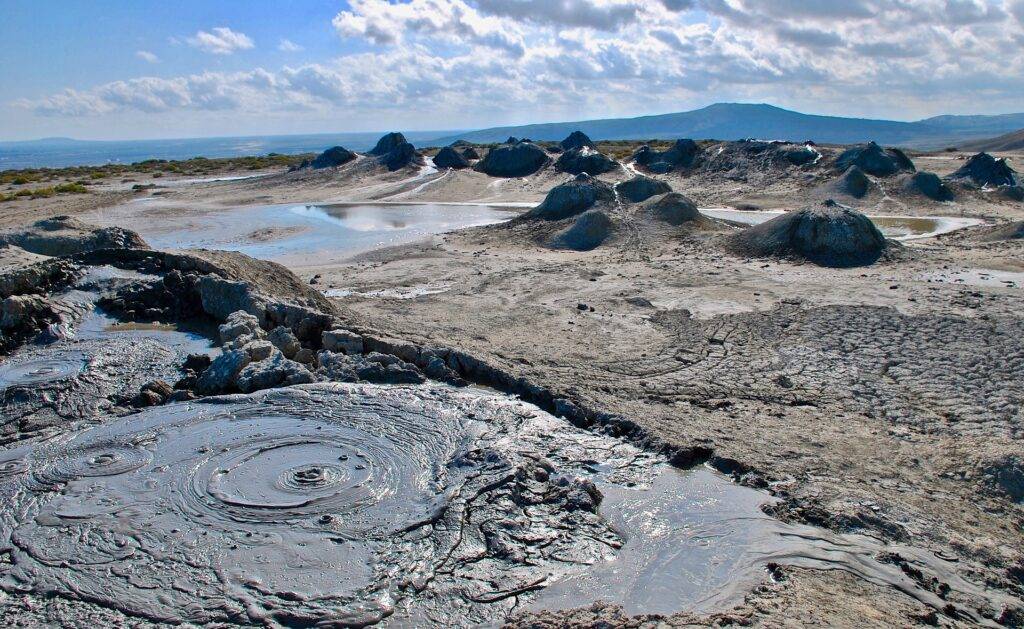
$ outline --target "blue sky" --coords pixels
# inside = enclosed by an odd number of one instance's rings
[[[355,131],[444,129],[681,111],[720,101],[766,102],[814,113],[910,119],[943,113],[1005,113],[1024,109],[1024,0],[695,0],[366,0],[132,1],[4,0],[0,34],[0,140],[61,136],[110,139]]]

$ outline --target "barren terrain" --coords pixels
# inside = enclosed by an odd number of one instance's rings
[[[533,613],[516,610],[512,623],[527,626],[591,626],[600,621],[626,626],[742,624],[764,626],[1024,625],[1024,239],[987,237],[992,227],[1024,219],[1024,205],[990,189],[957,188],[953,201],[937,201],[908,191],[894,177],[871,177],[872,189],[861,198],[841,197],[832,186],[841,174],[830,165],[843,147],[819,147],[821,163],[782,167],[734,142],[706,146],[707,166],[655,176],[702,207],[790,211],[829,197],[872,215],[979,218],[985,225],[891,245],[889,253],[868,267],[828,268],[793,259],[741,257],[723,245],[741,226],[720,221],[705,227],[669,226],[621,209],[609,210],[617,229],[601,245],[586,252],[550,247],[551,228],[521,221],[468,229],[324,264],[321,258],[289,259],[290,269],[316,289],[340,291],[332,306],[351,329],[429,347],[455,348],[515,378],[540,385],[570,405],[559,410],[572,421],[578,408],[605,420],[575,422],[650,449],[692,453],[680,466],[708,465],[737,483],[766,490],[779,500],[766,509],[779,520],[862,536],[935,556],[948,573],[894,553],[889,559],[922,590],[943,599],[938,609],[916,594],[844,569],[782,561],[733,607],[709,613],[644,618],[601,604],[573,611]],[[530,205],[541,202],[552,188],[572,177],[549,166],[527,178],[501,179],[470,170],[444,170],[416,165],[386,173],[362,158],[334,170],[272,171],[249,179],[176,183],[173,177],[100,185],[88,194],[4,202],[1,225],[12,229],[60,213],[144,233],[154,225],[206,217],[252,205],[376,202]],[[141,623],[104,607],[31,593],[5,592],[0,597],[5,613],[25,624]],[[969,155],[950,152],[910,155],[918,169],[946,177],[962,166]],[[598,177],[609,184],[631,179],[639,170],[631,163]],[[269,241],[292,235],[253,227],[252,240]],[[1024,153],[1006,153],[1012,165],[1023,167]],[[953,578],[971,584],[971,591],[948,585]],[[603,153],[633,150],[598,144]],[[132,191],[132,184],[160,186]]]

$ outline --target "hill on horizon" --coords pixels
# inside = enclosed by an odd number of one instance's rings
[[[941,116],[913,122],[905,122],[805,114],[766,104],[720,103],[693,111],[631,118],[608,119],[498,127],[445,136],[424,144],[442,146],[460,140],[483,144],[503,141],[511,136],[544,141],[560,141],[573,131],[580,130],[595,140],[677,139],[681,138],[731,140],[754,138],[767,140],[810,141],[821,143],[848,144],[871,141],[920,149],[939,149],[962,142],[987,138],[1024,127],[1024,113],[989,116]]]
[[[972,142],[965,144],[963,148],[966,150],[991,152],[992,151],[1001,151],[1024,150],[1024,128],[1020,130],[993,138]]]

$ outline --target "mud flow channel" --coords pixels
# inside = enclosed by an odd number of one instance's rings
[[[147,278],[141,274],[105,267],[93,267],[71,288],[52,296],[51,303],[61,316],[44,334],[45,341],[25,345],[9,356],[0,358],[0,445],[65,429],[76,422],[94,419],[97,414],[130,400],[144,383],[159,379],[173,381],[180,377],[180,365],[189,354],[218,354],[210,338],[211,330],[160,324],[140,325],[120,323],[95,307],[101,292],[123,283]]]

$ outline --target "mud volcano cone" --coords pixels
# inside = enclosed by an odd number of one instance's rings
[[[655,220],[677,226],[688,224],[698,224],[703,225],[711,222],[700,213],[696,205],[688,197],[676,192],[669,193],[656,196],[644,201],[641,208],[645,213]]]
[[[433,158],[433,162],[437,168],[448,168],[459,169],[468,168],[470,164],[468,160],[464,155],[457,152],[454,148],[449,146],[442,148],[440,152]]]
[[[997,159],[984,152],[975,155],[962,167],[948,177],[952,180],[970,181],[979,186],[1015,186],[1017,182],[1016,172],[1009,165],[1006,159]]]
[[[598,247],[614,233],[614,224],[612,220],[604,211],[594,209],[586,212],[579,216],[571,226],[555,235],[551,242],[553,248],[568,249],[579,251],[588,251]]]
[[[830,200],[823,203],[786,214],[747,229],[731,237],[728,242],[728,247],[737,254],[755,257],[791,257],[805,259],[821,266],[834,267],[850,267],[870,265],[879,259],[887,245],[886,239],[872,222],[864,214]]]
[[[554,221],[563,220],[582,213],[599,203],[614,201],[615,195],[610,185],[585,174],[581,174],[571,180],[552,189],[540,205],[523,215],[520,220],[543,220]]]
[[[484,158],[473,167],[476,171],[495,177],[503,177],[508,178],[523,177],[533,174],[548,164],[549,158],[546,152],[536,145],[525,141],[494,148],[490,150]]]
[[[309,167],[317,170],[337,167],[348,163],[356,159],[357,155],[341,146],[335,146],[324,151],[309,163]]]

